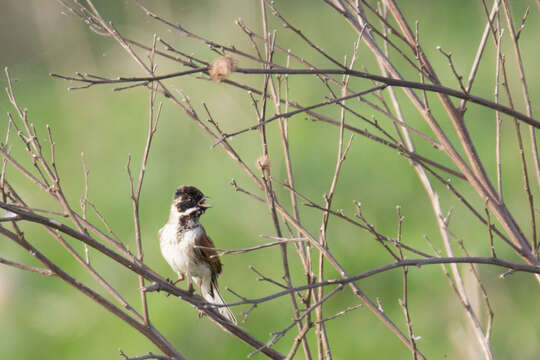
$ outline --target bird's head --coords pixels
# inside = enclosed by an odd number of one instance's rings
[[[200,190],[193,186],[180,186],[175,192],[173,202],[173,204],[176,208],[179,214],[185,216],[193,214],[199,216],[211,206],[204,201],[208,199]]]

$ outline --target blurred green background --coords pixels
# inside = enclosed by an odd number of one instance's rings
[[[115,93],[107,86],[67,92],[70,83],[49,77],[49,72],[70,75],[78,71],[109,76],[135,76],[144,74],[115,42],[95,35],[79,20],[61,14],[63,9],[57,2],[2,0],[0,19],[0,65],[9,67],[19,105],[28,109],[41,141],[46,142],[46,123],[51,126],[56,144],[57,164],[66,194],[74,206],[79,203],[84,187],[81,152],[89,169],[89,197],[103,213],[116,233],[131,249],[135,249],[132,213],[125,167],[130,153],[133,172],[138,173],[147,130],[148,92],[140,88]],[[170,198],[179,184],[195,184],[211,197],[213,207],[204,217],[204,225],[218,248],[243,248],[263,243],[259,235],[275,235],[266,206],[235,192],[229,184],[232,178],[250,191],[256,191],[239,167],[219,148],[212,149],[209,137],[177,108],[166,101],[149,159],[141,200],[141,216],[146,263],[167,278],[174,275],[159,253],[157,231],[167,220]],[[119,358],[118,348],[132,357],[157,350],[150,342],[94,303],[59,280],[0,266],[0,358],[35,359],[72,359]],[[439,250],[443,248],[428,199],[408,162],[394,152],[357,135],[343,169],[333,207],[354,215],[352,200],[361,201],[366,218],[381,232],[394,237],[396,230],[395,206],[399,205],[405,220],[402,241],[430,253],[424,236],[428,236]],[[438,265],[410,270],[410,310],[419,347],[428,358],[480,358],[480,352],[461,307]],[[416,1],[399,3],[411,24],[419,19],[420,41],[445,85],[458,88],[445,58],[434,49],[438,45],[452,53],[458,71],[467,76],[485,22],[481,2],[464,0],[449,2]],[[539,286],[530,275],[516,274],[500,281],[501,268],[479,267],[495,313],[492,345],[497,358],[537,359],[540,328]],[[151,321],[189,359],[244,358],[252,349],[198,316],[191,307],[163,294],[149,294]],[[251,45],[234,21],[239,18],[260,34],[260,7],[257,1],[164,1],[145,3],[157,13],[207,38],[251,52]],[[330,185],[336,157],[338,129],[297,116],[290,120],[291,153],[298,190],[320,204]],[[411,354],[368,310],[361,308],[327,324],[335,358],[407,358]],[[202,118],[206,119],[201,102],[205,102],[223,130],[230,132],[253,124],[257,120],[246,91],[192,77],[170,80],[166,83],[188,95]],[[356,35],[338,14],[320,1],[275,2],[283,15],[335,58],[350,57]],[[123,35],[150,45],[154,33],[179,48],[210,61],[216,56],[204,44],[184,37],[145,16],[133,1],[94,1],[104,18],[112,20]],[[250,264],[268,276],[279,278],[282,273],[278,248],[225,257],[220,285],[227,301],[237,300],[225,288],[229,287],[250,299],[280,290],[260,281],[249,269]],[[344,222],[332,218],[329,227],[329,244],[333,253],[352,275],[392,261],[371,237]],[[506,201],[525,231],[530,235],[512,123],[504,124],[503,164]],[[487,230],[476,222],[467,210],[437,182],[444,211],[452,211],[451,230],[474,255],[489,256]],[[372,299],[379,299],[389,317],[406,332],[401,307],[401,271],[393,271],[358,282]],[[539,13],[533,1],[512,3],[517,24],[527,5],[533,7],[520,41],[533,100],[540,94],[536,61],[538,54]],[[252,312],[244,328],[263,341],[290,323],[289,299],[285,297],[264,304]],[[490,175],[494,179],[494,113],[470,104],[466,120]],[[52,239],[44,235],[37,226],[23,226],[30,241],[91,288],[102,291],[92,278]],[[91,262],[135,306],[139,306],[137,278],[91,250]],[[310,49],[270,15],[270,29],[278,29],[277,42],[321,67],[334,66]],[[290,78],[290,97],[306,105],[323,101],[328,92],[316,79]],[[472,93],[491,98],[494,65],[492,41]],[[46,207],[52,204],[10,166],[7,176],[34,207]],[[231,141],[252,169],[260,152],[258,134],[251,133]],[[269,129],[273,176],[279,180],[286,179],[276,122]],[[4,238],[0,242],[0,257],[38,266],[29,255]],[[346,288],[329,301],[325,311],[327,316],[359,302]],[[302,218],[311,233],[317,236],[321,213],[302,206]],[[467,266],[462,272],[475,307],[482,297]],[[361,45],[357,67],[379,72],[369,52]],[[404,114],[415,127],[430,133],[413,108],[404,107]],[[305,280],[293,250],[290,257],[295,285]],[[454,184],[482,210],[482,202],[469,187],[458,181]],[[235,74],[231,78],[261,87],[263,77]],[[158,60],[158,72],[179,71],[175,62]],[[496,241],[497,255],[519,261],[505,245]],[[417,142],[420,152],[450,164],[427,145]],[[290,334],[274,347],[285,354],[293,338]],[[509,72],[515,78],[515,64],[505,37]],[[5,95],[0,96],[2,114],[14,111]],[[12,133],[13,155],[26,156]],[[355,102],[354,108],[370,118],[374,111]],[[320,110],[325,114],[339,120],[338,107]],[[353,79],[353,88],[364,89],[371,84]],[[523,111],[523,104],[514,80],[517,107]],[[416,81],[418,75],[406,69],[405,77]],[[0,134],[5,135],[7,119],[0,121]],[[288,204],[286,192],[278,188],[279,196]],[[441,109],[432,96],[436,117]],[[327,265],[327,277],[338,275]],[[254,66],[240,59],[240,66]],[[248,307],[234,309],[237,314]],[[71,245],[82,251],[78,242]]]

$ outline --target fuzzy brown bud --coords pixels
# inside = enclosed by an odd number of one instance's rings
[[[258,168],[262,171],[268,170],[270,167],[270,158],[266,155],[262,155],[264,156],[259,157],[256,162],[257,168]]]
[[[226,56],[221,56],[215,59],[210,66],[209,71],[209,75],[214,81],[219,82],[223,80],[233,72],[236,70],[236,62],[234,58],[228,55],[224,55]]]

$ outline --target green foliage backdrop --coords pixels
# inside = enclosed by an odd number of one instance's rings
[[[134,250],[135,246],[126,164],[129,153],[138,167],[145,142],[148,111],[148,93],[142,88],[113,93],[111,87],[94,87],[88,90],[66,91],[70,83],[49,77],[49,73],[72,74],[77,71],[112,76],[143,75],[115,43],[92,34],[82,22],[61,14],[62,8],[56,2],[3,0],[0,16],[0,65],[7,66],[14,80],[18,103],[28,108],[30,118],[45,141],[45,124],[51,125],[56,143],[57,162],[68,198],[76,203],[84,190],[81,152],[89,168],[89,198],[102,210],[118,236]],[[141,211],[145,262],[167,278],[174,275],[159,253],[157,231],[167,219],[170,198],[179,184],[195,184],[210,196],[213,207],[202,221],[219,248],[244,248],[262,243],[259,234],[274,234],[265,206],[235,192],[230,179],[254,191],[246,177],[220,148],[211,149],[212,141],[178,109],[165,104],[151,153],[141,200]],[[0,265],[0,357],[23,359],[74,359],[119,358],[118,348],[132,356],[156,350],[148,341],[61,281]],[[439,233],[426,196],[407,160],[392,151],[358,136],[353,142],[333,206],[353,214],[353,199],[361,202],[368,220],[383,233],[392,233],[396,226],[395,205],[399,205],[405,220],[403,238],[412,245],[430,251],[424,235],[437,242]],[[438,265],[410,272],[410,309],[421,349],[428,358],[462,358],[478,353],[463,312]],[[467,73],[485,22],[480,1],[413,1],[401,4],[408,20],[418,19],[422,44],[448,87],[459,88],[444,57],[434,49],[438,45],[451,52],[459,71]],[[501,269],[479,267],[496,314],[492,342],[497,358],[536,359],[540,327],[539,287],[532,276],[518,273],[500,281]],[[252,350],[195,313],[191,306],[159,292],[149,295],[150,317],[188,359],[243,358]],[[145,2],[156,12],[216,40],[250,49],[250,43],[234,23],[237,17],[260,32],[258,1],[175,1]],[[320,200],[329,187],[335,163],[338,128],[306,120],[303,114],[290,119],[291,155],[296,165],[296,185],[308,197]],[[410,356],[401,343],[364,307],[328,324],[336,359],[369,358],[403,358]],[[325,3],[312,1],[275,1],[281,12],[337,58],[350,55],[356,36]],[[185,76],[169,82],[186,93],[198,109],[203,99],[224,129],[236,130],[255,123],[256,117],[246,92]],[[244,296],[259,297],[275,291],[248,269],[251,264],[268,276],[281,277],[279,248],[272,248],[258,252],[225,256],[221,288],[230,287]],[[149,42],[154,32],[201,57],[212,59],[216,55],[199,43],[172,33],[149,18],[131,1],[95,1],[96,7],[126,35]],[[371,244],[373,238],[345,223],[331,220],[329,234],[334,255],[354,274],[389,262],[388,256]],[[242,326],[264,341],[291,321],[286,297],[261,305]],[[359,284],[371,297],[380,299],[388,316],[400,320],[401,272],[397,270],[364,280]],[[478,147],[483,158],[494,158],[494,114],[470,104],[470,133],[481,138]],[[466,216],[456,216],[450,230],[465,241],[470,252],[488,255],[490,250],[475,238],[486,238],[488,231]],[[99,285],[54,242],[29,225],[24,232],[36,243],[50,243],[48,255],[96,289]],[[310,79],[291,78],[292,95],[304,104],[319,103],[326,94]],[[525,59],[538,57],[539,12],[534,8],[521,40]],[[270,29],[279,28],[277,39],[320,66],[326,62],[272,18]],[[104,270],[107,278],[138,305],[137,279],[113,266]],[[506,183],[507,200],[525,220],[521,180],[517,175]],[[251,167],[259,155],[256,137],[245,135],[233,140]],[[0,256],[37,266],[25,251],[0,238]],[[493,86],[492,69],[480,73],[473,93],[490,99]],[[341,310],[356,301],[347,289],[328,303],[327,315]],[[540,94],[538,65],[525,63],[533,98]],[[460,202],[441,190],[443,208],[457,214],[467,213]],[[314,230],[319,226],[320,211],[303,208],[303,218]],[[516,153],[504,153],[503,167],[520,171]],[[271,151],[280,151],[276,124],[269,129]],[[272,163],[273,176],[280,180],[287,178],[283,163]],[[526,5],[535,7],[533,2],[514,2],[514,14],[522,14]],[[359,64],[376,72],[376,65],[360,53]],[[3,114],[12,109],[6,96],[1,95],[0,108]],[[495,243],[501,256],[511,257],[511,251],[503,243]],[[169,62],[159,66],[159,73],[179,71]],[[465,186],[462,191],[481,206],[482,202]],[[93,264],[105,263],[101,255],[91,252]],[[7,120],[0,120],[0,134],[6,134]],[[252,77],[248,81],[259,87],[263,77]],[[29,183],[24,197],[32,198],[34,191]],[[520,323],[518,331],[508,332],[508,325]],[[494,159],[486,170],[494,177]],[[324,110],[337,118],[338,108]],[[24,148],[13,148],[14,154],[23,154]],[[475,292],[472,278],[468,278],[471,292]],[[234,77],[245,80],[248,76],[235,73]],[[277,350],[286,351],[287,345],[277,345]],[[229,302],[236,298],[224,290]],[[369,114],[368,109],[358,104],[358,109]],[[412,72],[404,77],[419,80]],[[396,321],[405,332],[405,321]],[[484,61],[494,63],[493,54]],[[337,276],[329,268],[327,276]],[[404,108],[405,116],[414,112]]]

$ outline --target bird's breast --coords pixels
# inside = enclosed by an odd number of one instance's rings
[[[175,272],[185,274],[189,272],[194,276],[199,276],[206,275],[206,269],[201,269],[202,264],[198,262],[194,252],[197,238],[203,234],[202,227],[199,226],[192,229],[185,230],[179,233],[177,224],[166,224],[160,231],[160,247],[163,256]]]

